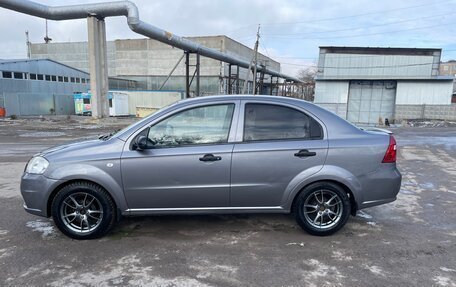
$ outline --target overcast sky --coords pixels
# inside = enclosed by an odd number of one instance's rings
[[[261,24],[260,52],[265,54],[282,63],[282,72],[295,75],[297,71],[315,63],[318,57],[318,47],[323,45],[346,46],[415,47],[443,48],[443,60],[456,59],[456,0],[408,0],[404,1],[390,0],[377,1],[357,0],[296,1],[290,0],[232,0],[228,1],[204,0],[152,0],[133,0],[138,6],[142,20],[181,36],[220,35],[227,35],[253,48],[257,26]],[[41,43],[45,34],[45,20],[0,8],[0,58],[26,58],[25,30],[29,31],[31,43]],[[87,29],[85,20],[73,20],[71,21],[49,21],[49,35],[54,42],[87,41]],[[130,31],[124,17],[107,18],[107,40],[134,38],[143,37]],[[66,4],[104,2],[100,0],[65,0]],[[38,0],[39,4],[58,5],[65,1],[49,0]]]

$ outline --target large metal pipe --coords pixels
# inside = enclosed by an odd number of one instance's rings
[[[62,6],[47,6],[35,2],[24,0],[19,1],[15,0],[0,0],[0,7],[35,16],[51,20],[65,20],[86,18],[90,15],[102,18],[113,16],[126,16],[128,24],[131,30],[137,33],[181,49],[188,52],[197,53],[203,56],[229,63],[245,68],[249,68],[249,62],[234,57],[214,49],[209,48],[156,27],[140,20],[137,6],[133,3],[129,1],[122,1],[90,4]],[[266,68],[260,65],[256,65],[258,70],[273,76],[282,78],[289,81],[302,82],[298,79]]]

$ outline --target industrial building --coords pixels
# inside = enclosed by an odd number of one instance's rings
[[[448,60],[450,61],[442,62],[440,64],[440,69],[439,71],[441,76],[451,76],[456,77],[456,64],[456,60]],[[453,81],[453,88],[452,103],[455,104],[456,104],[456,78]]]
[[[452,96],[453,76],[443,76],[438,73],[442,49],[341,47],[323,46],[320,50],[316,83],[315,98],[314,102],[334,112],[353,123],[372,125],[382,122],[386,119],[390,122],[406,119],[416,119],[420,118],[435,119],[456,119],[456,106],[451,104]]]
[[[136,81],[138,90],[174,90],[186,91],[186,69],[184,51],[158,41],[144,38],[145,39],[134,39],[107,41],[108,76],[112,77],[119,77]],[[199,61],[200,73],[200,95],[205,95],[225,93],[241,93],[247,69],[202,56]],[[68,42],[66,43],[54,43],[30,44],[29,48],[31,57],[36,59],[49,58],[75,68],[89,72],[88,42]],[[252,49],[226,36],[208,36],[204,37],[191,37],[185,38],[194,42],[222,52],[248,62],[252,60],[254,53]],[[270,89],[272,83],[276,84],[279,79],[260,74],[258,79],[262,84],[259,90],[264,94],[269,94],[278,92]],[[258,64],[274,71],[280,72],[280,63],[275,61],[270,58],[258,53]],[[190,74],[196,73],[197,56],[194,52],[189,55]],[[247,90],[251,92],[253,88],[251,73]],[[192,81],[190,89],[194,92],[196,88],[196,81]]]
[[[6,115],[35,115],[58,114],[74,114],[74,105],[73,94],[78,93],[85,92],[90,89],[90,78],[88,73],[86,72],[52,60],[46,59],[24,59],[20,60],[0,60],[0,107],[6,108]],[[109,78],[109,85],[111,89],[135,89],[136,85],[135,81],[115,78]]]

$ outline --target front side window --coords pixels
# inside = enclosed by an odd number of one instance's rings
[[[166,147],[173,147],[189,145],[214,144],[227,143],[234,109],[234,104],[224,104],[222,105],[214,105],[194,108],[180,112],[166,119],[151,127],[150,127],[148,135],[149,144],[151,148]]]
[[[244,141],[282,140],[293,139],[318,139],[322,138],[322,130],[320,124],[311,117],[295,109],[283,106],[266,104],[246,104],[245,108],[244,129]]]

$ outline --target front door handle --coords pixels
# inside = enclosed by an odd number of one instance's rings
[[[294,154],[294,156],[299,157],[304,157],[315,156],[316,154],[316,152],[311,152],[306,149],[303,149],[298,152]]]
[[[215,156],[212,154],[205,154],[204,156],[199,158],[199,160],[204,162],[215,161],[219,161],[223,158],[220,156]]]

